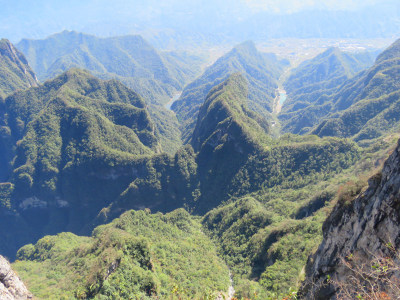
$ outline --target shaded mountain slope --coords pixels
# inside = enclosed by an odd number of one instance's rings
[[[160,144],[154,132],[154,127],[144,102],[137,94],[117,81],[102,81],[84,71],[73,69],[38,87],[16,93],[5,99],[6,116],[3,120],[3,128],[7,129],[8,136],[2,136],[13,146],[10,157],[10,173],[2,179],[11,182],[3,185],[3,193],[9,201],[8,210],[11,215],[22,215],[24,222],[31,224],[32,236],[41,236],[41,232],[57,232],[68,229],[78,231],[103,207],[119,195],[130,182],[131,170],[129,165],[138,158],[160,152]],[[15,224],[24,223],[20,221]]]
[[[284,83],[285,89],[288,95],[288,97],[283,106],[282,110],[282,114],[298,110],[301,107],[305,107],[311,104],[322,95],[330,95],[347,80],[359,72],[370,67],[373,63],[374,58],[372,54],[368,52],[354,53],[349,53],[343,52],[337,48],[329,48],[321,54],[310,60],[304,62],[291,71],[290,75]]]
[[[16,49],[9,41],[5,39],[1,39],[0,42],[0,98],[10,94],[17,90],[23,90],[33,86],[37,86],[38,84],[35,74],[30,67],[26,59],[23,54]]]
[[[24,90],[30,87],[39,85],[34,73],[29,66],[24,56],[7,40],[1,38],[0,43],[0,181],[7,177],[7,176],[10,171],[10,164],[13,154],[13,145],[10,136],[10,129],[5,124],[5,119],[7,116],[6,106],[3,98],[18,90]]]
[[[159,52],[140,36],[136,35],[117,37],[101,38],[81,33],[66,31],[53,35],[43,40],[22,40],[17,47],[24,53],[41,80],[50,79],[73,67],[89,70],[94,75],[103,79],[117,79],[136,92],[147,102],[149,111],[160,137],[160,141],[164,150],[173,155],[182,144],[178,123],[174,114],[163,106],[176,92],[182,90],[184,85],[198,75],[203,59],[197,56],[182,52]]]
[[[156,156],[149,160],[145,160],[135,168],[137,176],[117,202],[112,204],[110,208],[103,211],[104,220],[115,217],[124,210],[131,208],[137,209],[144,207],[164,211],[183,206],[199,212],[204,212],[220,203],[227,195],[229,186],[239,170],[250,156],[262,150],[261,141],[269,140],[265,129],[269,129],[261,117],[247,109],[247,83],[245,78],[239,74],[234,74],[210,91],[202,108],[193,138],[193,148],[189,146],[182,147],[173,158],[165,155]]]
[[[256,139],[267,134],[269,130],[268,123],[259,115],[253,112],[248,109],[248,84],[246,78],[239,73],[232,75],[222,83],[212,89],[209,93],[200,109],[196,126],[191,139],[191,144],[196,152],[201,151],[208,143],[214,150],[218,145],[218,139],[224,138],[227,141],[236,139],[229,131],[234,131],[233,127],[241,127],[243,134],[248,136],[240,136],[240,140],[249,142],[254,137],[253,144],[262,141]]]
[[[242,183],[241,189],[256,183],[259,175],[265,180],[260,188],[249,194],[242,196],[237,193],[214,209],[207,212],[202,219],[205,232],[212,237],[221,255],[227,263],[232,273],[237,298],[253,298],[255,294],[260,299],[287,299],[295,298],[296,292],[304,277],[304,271],[308,256],[317,248],[322,239],[322,226],[337,199],[347,198],[363,188],[365,178],[388,156],[397,137],[392,140],[385,138],[385,142],[381,144],[376,143],[371,149],[350,158],[351,152],[345,149],[347,153],[339,162],[348,162],[347,166],[332,166],[338,173],[332,172],[327,169],[314,169],[314,164],[328,166],[332,161],[326,161],[319,155],[317,163],[310,160],[301,165],[294,165],[296,154],[296,148],[302,147],[300,143],[305,143],[307,137],[285,136],[280,139],[281,144],[271,147],[274,153],[268,164],[265,158],[261,163],[262,156],[256,156],[255,160],[265,169],[252,178],[251,174],[254,169],[248,166],[240,179]],[[314,137],[301,155],[306,158],[307,153],[314,153],[318,144],[324,141]],[[338,149],[327,144],[322,151],[334,153]],[[329,159],[335,159],[336,155],[332,155]],[[247,181],[245,176],[249,176],[251,180]],[[305,171],[304,167],[312,167]],[[289,167],[293,171],[286,171]],[[312,296],[305,299],[314,299]]]
[[[358,150],[353,143],[334,138],[320,139],[314,136],[310,137],[285,136],[278,140],[274,140],[267,135],[261,117],[246,108],[246,81],[243,76],[235,74],[210,91],[201,110],[193,139],[195,151],[191,146],[186,146],[177,152],[174,158],[164,155],[156,156],[149,160],[145,159],[135,167],[135,178],[118,200],[102,211],[98,222],[105,222],[117,216],[126,209],[150,207],[151,209],[164,211],[176,207],[184,206],[197,213],[203,214],[233,196],[241,196],[253,191],[278,185],[289,187],[302,186],[313,180],[318,173],[330,176],[339,170],[349,167],[358,156]],[[279,162],[280,168],[275,166]]]
[[[232,74],[239,72],[248,80],[248,96],[250,109],[259,113],[265,118],[269,120],[273,109],[273,101],[275,97],[275,90],[277,87],[277,79],[282,71],[283,65],[275,59],[275,60],[266,55],[264,55],[257,50],[253,42],[245,42],[235,47],[228,53],[217,60],[214,64],[207,68],[203,74],[193,82],[186,86],[180,98],[172,106],[172,110],[176,113],[178,120],[182,123],[183,141],[188,142],[196,124],[199,109],[211,89],[225,80]]]
[[[399,255],[398,251],[400,238],[399,205],[400,167],[400,143],[385,163],[382,171],[370,178],[368,188],[361,191],[357,197],[342,197],[324,224],[323,229],[324,238],[316,253],[310,258],[307,267],[307,275],[302,292],[303,299],[336,299],[342,297],[357,298],[377,295],[389,298],[398,296],[400,292],[398,283],[399,279],[398,267],[399,263]]]
[[[295,289],[299,276],[300,271],[303,267],[311,250],[320,240],[320,225],[324,217],[323,212],[319,211],[316,215],[300,220],[290,219],[290,212],[296,204],[288,199],[282,199],[278,196],[273,196],[267,201],[262,201],[263,196],[257,195],[251,195],[232,201],[225,205],[210,211],[202,218],[204,230],[214,239],[221,255],[227,263],[232,272],[238,297],[253,298],[255,293],[261,299],[283,298],[289,294],[291,289]],[[285,196],[301,198],[308,196],[291,189]],[[286,206],[286,210],[278,209],[279,205]]]
[[[397,113],[399,84],[400,41],[396,41],[393,45],[378,56],[374,65],[367,70],[346,81],[336,92],[328,96],[324,95],[315,100],[313,104],[295,111],[280,116],[286,130],[291,132],[304,133],[310,132],[322,136],[354,137],[358,141],[372,139],[378,137],[394,128],[398,127]]]

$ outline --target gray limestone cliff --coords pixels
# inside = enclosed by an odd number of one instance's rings
[[[339,201],[323,225],[323,241],[314,255],[310,256],[306,269],[306,278],[300,290],[300,299],[356,299],[361,296],[374,294],[378,297],[389,297],[381,299],[397,299],[400,295],[400,168],[400,141],[396,148],[384,164],[382,171],[368,180],[369,187],[349,203]]]
[[[5,39],[1,39],[0,42],[0,97],[4,98],[14,92],[18,90],[22,90],[26,89],[30,87],[36,87],[39,83],[34,72],[30,67],[26,59],[23,54],[16,49],[12,43]]]
[[[0,254],[0,299],[5,300],[14,300],[14,299],[18,300],[33,299],[33,297],[24,284],[14,272],[11,267],[10,263],[2,256]]]

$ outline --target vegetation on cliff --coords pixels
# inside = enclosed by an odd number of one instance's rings
[[[30,244],[23,247],[17,252],[17,260],[13,265],[34,295],[40,299],[56,298],[61,299],[75,298],[80,299],[153,299],[157,297],[164,299],[214,299],[218,294],[227,292],[229,284],[229,271],[222,259],[218,257],[213,244],[201,230],[201,226],[183,208],[164,215],[160,213],[152,214],[148,211],[128,211],[109,224],[95,228],[91,237],[83,237],[68,233],[62,233],[55,236],[45,236],[34,245]]]

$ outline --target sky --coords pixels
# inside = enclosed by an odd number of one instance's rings
[[[273,12],[278,13],[291,13],[298,12],[304,10],[316,9],[337,10],[356,10],[379,2],[379,0],[280,0],[244,0],[244,1],[248,7],[254,10],[261,10]]]
[[[228,27],[230,23],[245,20],[251,20],[252,16],[262,12],[267,13],[281,15],[296,13],[312,10],[347,10],[352,11],[361,10],[366,6],[384,2],[391,2],[399,7],[399,0],[129,0],[70,0],[66,1],[56,0],[0,0],[0,38],[7,38],[15,43],[24,38],[44,38],[52,34],[66,30],[71,30],[87,32],[102,36],[124,34],[169,28],[176,30],[188,30],[206,33],[211,33],[214,27],[216,32],[224,26]]]

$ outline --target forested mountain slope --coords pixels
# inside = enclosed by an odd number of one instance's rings
[[[354,144],[338,139],[320,139],[316,137],[299,138],[288,136],[275,140],[268,136],[264,128],[265,124],[261,117],[247,109],[245,94],[246,79],[238,74],[234,74],[225,81],[211,90],[202,108],[193,139],[195,151],[190,145],[180,149],[174,157],[163,155],[156,156],[149,160],[142,160],[135,169],[136,175],[134,180],[118,200],[102,212],[101,223],[117,216],[126,209],[149,207],[153,210],[163,211],[179,207],[188,207],[198,213],[204,213],[233,196],[238,196],[267,187],[278,185],[296,186],[305,184],[320,172],[332,174],[338,171],[338,167],[343,168],[349,167],[358,155],[358,150]],[[273,167],[280,160],[280,168]]]
[[[315,136],[302,137],[287,135],[275,140],[268,136],[263,118],[247,109],[247,80],[239,74],[235,74],[211,90],[201,108],[193,140],[196,151],[189,145],[182,148],[172,157],[165,154],[140,157],[128,163],[116,162],[103,170],[127,170],[124,166],[128,166],[132,173],[122,175],[114,171],[113,176],[120,176],[117,181],[110,175],[101,179],[101,185],[116,192],[129,179],[128,187],[116,197],[108,192],[107,197],[113,200],[108,207],[103,208],[97,218],[90,220],[85,216],[88,228],[92,227],[92,221],[99,223],[109,222],[126,210],[149,208],[153,211],[169,211],[182,206],[195,213],[206,214],[202,220],[203,228],[218,244],[218,253],[226,259],[233,272],[239,295],[247,296],[254,291],[264,296],[271,296],[272,291],[283,295],[291,285],[296,285],[297,276],[318,235],[323,212],[304,220],[303,209],[312,214],[332,198],[332,194],[321,194],[337,174],[353,165],[359,159],[360,151],[354,143],[334,138],[321,139]],[[130,293],[138,293],[144,296],[154,292],[167,294],[171,282],[177,282],[170,260],[181,252],[175,247],[166,254],[162,266],[158,265],[160,255],[157,235],[165,236],[162,232],[164,218],[161,214],[149,215],[144,212],[129,212],[111,224],[104,228],[105,237],[96,236],[97,228],[92,239],[63,234],[58,237],[46,237],[34,246],[30,245],[23,247],[18,254],[17,269],[25,273],[36,294],[42,297],[56,289],[55,293],[73,293],[78,290],[93,295],[126,295]],[[142,255],[127,258],[125,237],[130,237],[120,229],[138,236],[144,231],[149,238],[150,254],[154,267],[151,271],[140,263]],[[139,278],[144,278],[133,285],[118,287],[115,282],[124,282],[128,276],[118,264],[128,267],[135,264],[134,260],[139,260],[139,266],[135,268]],[[34,287],[47,279],[33,276],[40,268],[48,279],[63,274],[65,280],[45,290]],[[85,190],[85,203],[92,208],[102,204],[96,191]],[[210,290],[225,290],[227,276],[217,276],[225,284],[216,286],[217,280],[205,281],[201,286],[210,286]],[[191,281],[182,281],[177,292],[182,293],[203,280],[202,275]],[[116,261],[120,260],[110,276],[106,278],[104,271],[113,265],[113,260],[101,260],[105,253]],[[195,257],[210,257],[216,250],[210,246],[207,250],[208,256],[199,253],[186,259],[196,267]],[[194,231],[193,238],[206,245],[210,245],[200,231]],[[186,213],[179,213],[174,222],[181,229],[180,220],[187,220]],[[294,254],[286,256],[278,250],[286,246]],[[83,270],[96,270],[97,278],[89,277]],[[80,281],[74,285],[74,272],[82,272]],[[93,252],[93,244],[107,245]],[[85,267],[81,269],[74,259],[85,262]],[[213,257],[211,263],[217,266],[221,263]],[[49,268],[55,261],[59,262],[56,269]],[[84,243],[83,249],[76,249],[78,243]],[[52,233],[46,225],[42,232]],[[187,233],[177,232],[178,236],[186,237]],[[46,215],[47,208],[42,208],[41,215]],[[180,241],[172,237],[173,243],[179,245]],[[287,284],[276,286],[283,280],[287,280]],[[92,176],[102,174],[97,169]],[[75,225],[84,226],[80,219]],[[167,272],[169,277],[163,277],[162,272]],[[297,234],[302,239],[292,239]],[[224,267],[218,267],[224,275]],[[202,269],[211,265],[204,263]],[[8,204],[13,205],[12,196]],[[194,297],[183,294],[183,298]],[[183,256],[192,252],[188,249]],[[152,225],[147,227],[149,219]],[[278,268],[284,268],[284,274]],[[88,186],[95,186],[91,181]],[[93,195],[93,202],[88,200]],[[199,223],[192,223],[195,228]]]
[[[62,233],[55,236],[45,236],[34,245],[30,244],[21,248],[17,255],[18,261],[13,265],[38,299],[56,298],[61,299],[155,299],[214,299],[219,295],[227,295],[229,283],[229,271],[222,259],[218,257],[214,245],[201,230],[201,225],[182,208],[167,214],[151,214],[147,211],[128,211],[109,224],[95,228],[91,237],[76,236],[70,233]]]
[[[50,79],[71,68],[76,67],[89,70],[93,74],[102,78],[116,78],[133,89],[148,101],[159,102],[166,101],[176,91],[182,89],[184,84],[196,76],[200,61],[199,57],[192,57],[188,56],[178,64],[176,63],[177,55],[165,54],[159,52],[140,36],[136,35],[106,38],[100,38],[82,33],[71,31],[62,31],[43,40],[22,40],[16,45],[24,54],[40,80]]]
[[[35,75],[24,56],[6,39],[1,39],[0,42],[0,98],[10,94],[17,90],[22,90],[33,86],[37,86],[38,82]]]
[[[4,119],[6,116],[6,107],[3,98],[18,90],[23,90],[33,86],[37,86],[38,82],[34,73],[28,64],[24,56],[6,39],[1,39],[0,42],[0,137],[0,181],[4,180],[10,171],[10,162],[12,158],[12,146],[9,137],[10,134],[8,126],[4,126]]]
[[[117,79],[141,95],[148,105],[148,109],[157,128],[164,151],[173,154],[182,145],[178,122],[173,113],[166,109],[163,105],[167,102],[200,72],[200,67],[203,63],[203,59],[197,56],[182,52],[159,52],[140,36],[134,35],[118,37],[102,38],[72,31],[62,31],[43,40],[23,40],[16,45],[25,55],[40,80],[46,80],[54,77],[71,68],[79,68],[88,70],[95,76],[105,79]]]
[[[201,76],[186,86],[181,96],[172,106],[172,110],[176,113],[177,117],[181,124],[184,142],[188,142],[195,127],[199,110],[210,90],[215,86],[219,84],[232,74],[239,72],[247,79],[249,85],[248,90],[249,108],[254,111],[258,112],[265,119],[270,120],[273,109],[273,101],[275,97],[275,90],[277,87],[277,81],[285,65],[285,62],[279,61],[259,52],[256,48],[253,42],[248,41],[237,46],[228,53],[217,60],[214,64],[207,68]]]
[[[132,172],[129,165],[138,158],[161,152],[161,147],[145,104],[141,97],[117,81],[104,81],[96,78],[84,71],[73,69],[40,86],[16,93],[5,99],[2,121],[3,130],[7,133],[2,136],[2,156],[7,157],[10,173],[3,176],[2,181],[10,182],[1,185],[3,208],[11,215],[21,215],[31,226],[23,236],[29,236],[29,231],[33,230],[32,237],[41,236],[42,232],[57,232],[67,230],[78,230],[103,207],[119,194],[130,181]],[[6,225],[1,232],[6,236],[18,237]],[[2,248],[13,247],[13,243],[2,243]]]
[[[0,251],[13,259],[18,251],[15,267],[28,284],[28,288],[39,298],[138,298],[214,299],[228,290],[230,273],[239,298],[277,299],[293,295],[304,275],[303,269],[308,256],[322,239],[321,227],[334,202],[361,191],[364,176],[383,161],[395,135],[388,134],[397,121],[395,106],[398,92],[397,67],[399,52],[397,43],[380,55],[372,68],[353,75],[369,61],[331,49],[296,69],[287,84],[292,103],[282,115],[291,115],[285,129],[306,126],[299,121],[306,116],[315,121],[310,128],[301,128],[300,133],[309,133],[313,130],[320,135],[286,133],[278,137],[272,136],[273,105],[276,89],[285,64],[272,56],[258,52],[253,43],[247,42],[236,47],[207,69],[204,74],[186,87],[181,97],[173,107],[181,123],[186,145],[182,146],[172,129],[177,129],[178,123],[171,123],[174,114],[166,114],[161,105],[150,101],[116,80],[99,79],[87,71],[73,68],[41,85],[7,95],[0,105],[0,155],[3,159],[0,188]],[[192,59],[182,60],[170,52],[168,60],[138,37],[100,39],[80,34],[63,32],[64,39],[54,48],[59,55],[71,42],[71,52],[60,60],[62,66],[75,62],[88,67],[96,62],[91,58],[124,53],[128,43],[138,56],[122,66],[131,68],[146,80],[137,83],[149,88],[147,78],[171,78],[161,84],[170,85],[162,93],[176,90],[174,82],[183,82],[186,75],[172,72],[172,63],[180,70]],[[355,134],[324,134],[318,123],[320,115],[331,120],[340,119],[350,109],[356,114],[343,126],[333,126],[336,131],[351,133],[370,117],[375,130],[386,135],[365,135],[363,141]],[[307,106],[299,107],[295,98],[300,91]],[[87,61],[79,55],[89,49],[90,56]],[[363,148],[351,139],[325,135],[350,137],[363,144]],[[47,58],[42,57],[40,63],[45,70]],[[95,73],[99,75],[102,68],[96,64]],[[364,110],[355,109],[361,105],[370,105]],[[113,45],[109,53],[105,40]]]
[[[284,87],[287,93],[288,97],[285,102],[281,114],[293,112],[312,104],[316,100],[322,95],[329,95],[337,90],[344,82],[352,77],[357,73],[372,66],[375,58],[372,53],[367,52],[353,53],[344,52],[337,48],[329,48],[321,54],[310,60],[304,62],[294,69],[290,71],[290,76],[284,81]]]
[[[239,128],[248,136],[237,138],[244,141],[249,141],[253,138],[261,137],[258,141],[254,140],[253,144],[262,141],[262,136],[268,134],[269,129],[268,124],[260,115],[253,112],[248,109],[248,87],[247,80],[239,72],[232,75],[225,81],[211,90],[200,109],[196,126],[191,139],[191,143],[195,151],[201,151],[204,146],[208,145],[214,150],[218,144],[218,140],[226,134],[225,141],[237,139],[233,136],[234,126]]]
[[[400,41],[398,40],[378,56],[374,65],[367,70],[363,71],[342,84],[336,92],[318,97],[311,105],[279,116],[286,131],[305,133],[309,132],[322,136],[353,137],[356,141],[368,143],[369,140],[379,137],[392,130],[398,128],[398,124],[399,76],[400,48]]]

